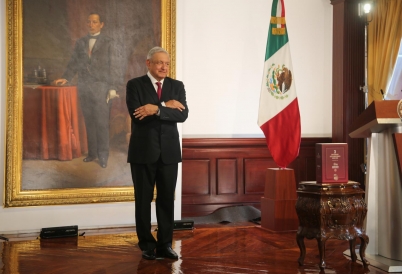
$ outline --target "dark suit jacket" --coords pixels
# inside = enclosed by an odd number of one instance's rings
[[[131,135],[128,154],[128,163],[148,164],[154,163],[161,157],[164,164],[169,164],[181,162],[181,156],[180,141],[177,126],[177,122],[184,122],[188,116],[188,107],[186,101],[186,95],[183,83],[168,77],[164,79],[161,101],[167,102],[172,99],[179,101],[185,106],[185,110],[181,111],[162,106],[157,96],[155,89],[148,75],[132,79],[127,84],[126,102],[132,121]],[[160,116],[154,115],[146,117],[142,120],[135,118],[133,114],[135,109],[146,104],[151,104],[158,105],[160,110]]]
[[[102,96],[103,100],[105,98],[107,91],[111,89],[117,90],[118,85],[122,77],[118,70],[121,66],[121,62],[119,65],[118,54],[119,50],[116,43],[109,37],[100,33],[92,51],[90,59],[88,55],[89,41],[89,35],[83,37],[77,40],[75,46],[74,50],[69,62],[66,70],[62,77],[70,81],[78,72],[78,88],[81,92],[89,88],[87,86],[97,82],[97,88],[95,88],[96,92],[101,92],[97,89],[101,87],[104,89],[105,96]]]

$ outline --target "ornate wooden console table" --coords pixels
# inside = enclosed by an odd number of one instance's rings
[[[364,191],[359,187],[359,183],[350,181],[348,183],[340,184],[318,184],[315,182],[301,182],[297,191],[298,197],[296,204],[296,210],[299,220],[299,225],[296,238],[300,251],[300,256],[298,260],[299,265],[303,265],[306,252],[304,242],[304,238],[312,239],[315,238],[318,243],[320,258],[320,269],[326,268],[325,259],[325,241],[331,238],[349,241],[351,258],[354,263],[357,258],[355,251],[355,245],[357,237],[361,239],[360,247],[359,251],[362,262],[366,268],[369,263],[365,257],[365,250],[369,240],[363,228],[363,224],[367,211],[367,206],[364,200]]]

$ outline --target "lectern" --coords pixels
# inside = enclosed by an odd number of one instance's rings
[[[366,222],[366,234],[370,237],[370,242],[366,250],[366,257],[371,264],[389,272],[402,272],[402,186],[400,172],[400,165],[402,158],[401,148],[402,144],[402,123],[397,111],[398,100],[390,100],[388,101],[375,101],[369,105],[367,109],[360,115],[352,125],[349,136],[353,138],[368,138],[368,149],[365,199],[368,207]]]

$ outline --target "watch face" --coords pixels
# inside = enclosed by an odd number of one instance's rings
[[[402,119],[402,98],[398,103],[397,108],[397,112],[399,117]]]

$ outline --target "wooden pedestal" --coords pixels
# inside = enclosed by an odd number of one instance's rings
[[[320,269],[326,268],[325,259],[325,243],[329,238],[333,238],[341,240],[348,240],[350,244],[351,259],[355,262],[357,258],[355,252],[355,244],[356,238],[360,238],[361,242],[359,251],[361,259],[365,267],[369,264],[365,257],[365,250],[369,240],[363,228],[363,223],[367,213],[367,206],[364,200],[364,191],[359,187],[359,183],[349,181],[348,183],[342,184],[316,184],[316,182],[301,182],[297,191],[298,197],[296,205],[296,209],[299,220],[299,226],[296,237],[298,245],[300,249],[299,265],[303,265],[306,252],[304,241],[304,237],[311,239],[315,238],[318,243],[320,258]]]
[[[261,227],[275,232],[296,231],[298,222],[295,206],[297,198],[296,189],[296,184],[293,169],[283,169],[271,168],[266,170],[266,177],[264,197],[261,198]]]

